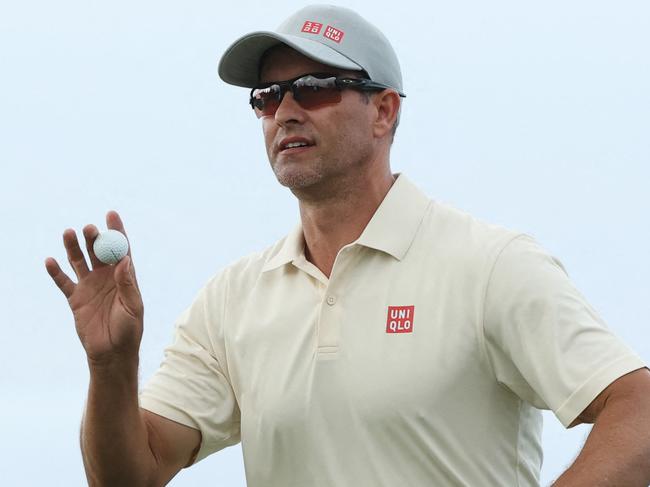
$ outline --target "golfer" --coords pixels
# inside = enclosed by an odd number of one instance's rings
[[[138,357],[143,328],[143,304],[130,254],[115,266],[102,264],[91,250],[98,228],[88,224],[83,230],[90,263],[85,259],[73,229],[64,231],[64,245],[78,282],[73,282],[52,258],[46,261],[46,269],[68,300],[90,369],[90,384],[80,442],[87,476],[91,486],[163,486],[183,469],[228,446],[241,442],[249,487],[530,487],[540,485],[542,409],[550,409],[565,427],[595,423],[580,455],[554,485],[644,487],[650,485],[650,374],[644,362],[614,335],[569,279],[559,260],[548,253],[530,235],[488,223],[428,197],[404,174],[391,172],[390,151],[405,96],[398,59],[385,36],[355,12],[341,7],[309,6],[290,16],[276,31],[253,32],[236,40],[220,59],[219,74],[225,82],[250,89],[248,107],[242,90],[242,109],[259,118],[271,167],[279,183],[297,196],[301,220],[287,236],[261,252],[242,257],[210,279],[177,320],[174,338],[158,371],[140,391],[138,381]],[[107,213],[107,227],[127,233],[117,212]]]

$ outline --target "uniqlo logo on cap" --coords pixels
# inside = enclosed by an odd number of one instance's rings
[[[335,42],[340,43],[343,38],[344,34],[344,32],[328,25],[325,30],[323,36]]]
[[[313,34],[319,34],[321,30],[323,24],[321,23],[316,22],[312,21],[305,21],[305,22],[301,30],[301,32],[305,32]]]
[[[414,305],[409,306],[389,306],[386,327],[386,333],[411,333],[413,330]]]

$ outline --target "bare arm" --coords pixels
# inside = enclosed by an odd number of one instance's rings
[[[650,483],[650,370],[640,369],[621,377],[604,390],[579,417],[571,426],[582,423],[595,423],[593,428],[581,452],[573,464],[552,486],[557,487],[619,487],[647,487]]]
[[[183,467],[191,463],[199,448],[201,439],[199,431],[154,414],[138,407],[137,392],[137,366],[131,370],[97,369],[92,370],[87,403],[82,425],[81,441],[83,458],[89,483],[93,486],[115,485],[158,486],[166,485]]]
[[[148,434],[145,423],[140,415],[137,396],[137,363],[108,365],[104,367],[91,367],[88,397],[82,423],[81,445],[83,458],[89,485],[93,486],[124,485],[144,486],[155,485],[153,481],[156,469],[156,463],[154,454],[149,445]]]
[[[73,282],[62,270],[54,258],[46,259],[45,266],[48,273],[67,299],[74,317],[76,330],[86,353],[90,374],[88,398],[82,423],[81,446],[86,475],[91,486],[158,486],[166,484],[196,453],[200,444],[200,432],[140,409],[138,405],[138,357],[143,328],[143,304],[130,254],[114,266],[104,264],[98,260],[93,251],[93,243],[99,232],[95,226],[87,225],[84,229],[87,250],[92,266],[91,270],[81,250],[74,230],[69,229],[64,232],[63,239],[69,262],[79,282]],[[108,212],[106,219],[108,227],[126,234],[120,217],[116,212]]]

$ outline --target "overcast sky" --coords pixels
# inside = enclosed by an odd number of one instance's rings
[[[85,486],[77,434],[88,385],[88,370],[67,303],[45,271],[43,260],[52,255],[69,270],[60,236],[65,228],[94,223],[104,229],[107,210],[118,209],[125,223],[145,303],[145,333],[141,348],[140,377],[145,382],[157,368],[177,317],[211,276],[239,257],[264,248],[284,236],[299,219],[294,195],[276,182],[265,155],[260,125],[247,104],[247,90],[224,85],[216,76],[217,59],[233,40],[248,31],[272,29],[304,2],[113,1],[0,2],[0,221],[5,237],[0,240],[0,297],[4,316],[0,360],[0,471],[7,486]],[[434,199],[451,204],[482,219],[531,234],[563,263],[574,282],[612,329],[644,359],[650,360],[650,239],[648,183],[650,179],[650,7],[646,1],[477,1],[387,2],[354,0],[345,3],[384,30],[401,60],[406,99],[392,154],[392,171],[404,173]],[[241,448],[235,445],[179,474],[172,486],[245,486]],[[545,413],[543,482],[547,484],[570,464],[589,430],[585,426],[566,431],[551,413]]]

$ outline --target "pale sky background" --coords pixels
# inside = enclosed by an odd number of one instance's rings
[[[267,247],[287,233],[299,219],[294,196],[276,182],[265,155],[260,125],[247,104],[247,90],[224,85],[216,76],[217,59],[234,39],[250,31],[274,28],[304,2],[128,1],[7,1],[0,2],[0,224],[5,237],[0,240],[0,292],[3,314],[0,362],[0,468],[4,486],[85,486],[77,433],[88,385],[88,369],[67,303],[44,270],[44,258],[52,255],[71,273],[60,237],[65,228],[94,223],[105,229],[105,212],[116,208],[124,218],[145,303],[145,333],[141,349],[140,378],[145,382],[157,368],[177,317],[211,276],[239,257]],[[393,172],[403,172],[433,198],[453,205],[487,221],[531,234],[564,264],[574,282],[612,329],[644,359],[650,361],[650,226],[648,222],[650,169],[650,5],[645,1],[413,1],[387,2],[356,0],[346,4],[376,24],[390,38],[401,61],[407,97],[392,154]],[[170,486],[245,486],[240,447],[235,445],[180,473]],[[566,432],[552,413],[545,413],[543,485],[547,485],[572,461],[589,430],[582,426]]]

